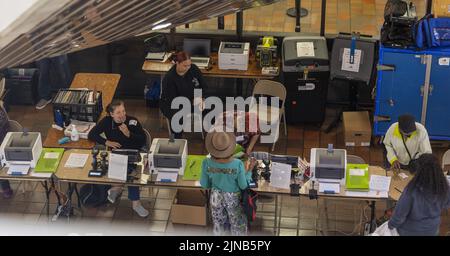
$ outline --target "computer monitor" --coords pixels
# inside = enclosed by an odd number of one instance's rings
[[[183,51],[187,52],[190,56],[195,57],[210,57],[211,51],[211,40],[209,39],[193,39],[185,38],[184,41],[183,47]]]

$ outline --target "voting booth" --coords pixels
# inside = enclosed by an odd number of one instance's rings
[[[287,122],[291,124],[306,123],[322,123],[324,119],[329,77],[329,60],[326,40],[324,37],[308,36],[300,37],[286,37],[283,42],[282,53],[282,60],[284,79],[284,83],[287,89],[286,110],[286,116]]]

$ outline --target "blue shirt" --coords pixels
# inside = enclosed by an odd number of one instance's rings
[[[450,191],[445,201],[440,200],[434,196],[420,189],[407,186],[401,196],[395,208],[393,215],[388,224],[389,228],[396,228],[400,236],[408,235],[413,236],[433,236],[438,234],[440,223],[440,217],[443,210],[450,207]]]
[[[235,159],[228,163],[218,163],[212,159],[208,158],[202,161],[202,169],[201,178],[200,182],[203,188],[208,189],[213,188],[221,191],[235,193],[247,188],[249,183],[251,179],[251,172],[246,172],[243,162],[241,160]]]

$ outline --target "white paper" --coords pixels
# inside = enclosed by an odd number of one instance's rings
[[[289,189],[290,189],[291,175],[292,166],[287,164],[272,162],[271,173],[271,179],[270,186],[278,188]]]
[[[439,58],[439,65],[444,66],[450,66],[450,58]]]
[[[313,57],[315,56],[314,47],[314,43],[312,42],[297,42],[296,49],[297,47],[297,57]]]
[[[377,198],[387,198],[388,196],[388,192],[386,191],[372,191],[372,190],[367,192],[349,191],[345,191],[345,195],[351,197],[360,197]]]
[[[89,154],[83,154],[75,153],[71,153],[68,159],[65,164],[65,168],[83,168],[85,165],[89,156]]]
[[[355,49],[354,57],[354,61],[352,65],[350,62],[350,57],[351,49],[349,48],[344,48],[342,59],[342,65],[341,69],[345,71],[356,72],[356,73],[359,72],[361,60],[361,55],[362,51],[357,49]]]
[[[200,181],[195,181],[195,186],[197,187],[201,187],[201,185]]]
[[[128,160],[128,156],[127,155],[123,155],[110,153],[109,157],[108,178],[113,179],[121,180],[122,181],[126,181],[127,175]]]
[[[350,169],[349,172],[350,175],[353,176],[364,176],[365,174],[365,170],[363,169]]]
[[[158,182],[176,182],[178,177],[178,172],[158,172],[156,180]]]
[[[409,176],[404,173],[399,173],[399,177],[403,179],[409,178],[407,177]]]
[[[389,191],[391,181],[391,177],[376,175],[371,175],[370,180],[369,186],[370,190],[376,191],[380,191],[387,192]]]
[[[244,141],[244,137],[242,134],[241,136],[237,136],[236,138],[236,142],[240,142]]]
[[[44,159],[58,159],[60,153],[56,152],[48,152],[44,154]]]
[[[7,174],[10,175],[27,175],[30,168],[30,165],[26,164],[11,164],[9,168]]]
[[[30,176],[35,177],[49,178],[51,177],[53,173],[37,173],[33,171],[30,174]]]
[[[319,182],[319,191],[320,193],[324,193],[326,191],[334,191],[335,194],[339,194],[340,192],[340,183],[335,183]]]

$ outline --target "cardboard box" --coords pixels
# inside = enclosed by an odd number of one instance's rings
[[[433,3],[433,13],[435,16],[436,17],[450,17],[450,0],[434,0]]]
[[[183,224],[196,225],[207,226],[207,210],[206,197],[200,190],[178,189],[172,206],[171,213],[171,219],[172,223]]]
[[[360,112],[344,112],[343,116],[344,138],[346,146],[363,146],[368,147],[370,146],[372,130],[371,125],[369,118],[369,113],[366,111],[362,111]]]

